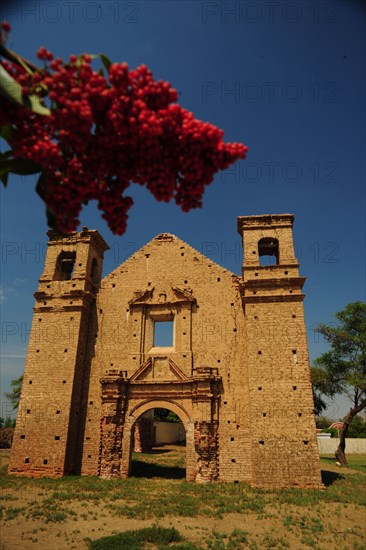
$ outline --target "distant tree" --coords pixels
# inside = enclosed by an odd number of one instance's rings
[[[174,412],[170,411],[165,420],[167,422],[169,422],[177,423],[181,422],[181,420]]]
[[[349,438],[366,438],[366,423],[362,418],[361,416],[357,415],[352,419],[352,420],[349,426],[348,433],[349,434],[347,434]]]
[[[337,392],[338,387],[332,383],[332,379],[330,378],[325,370],[321,368],[316,366],[311,366],[311,374],[312,386],[314,405],[314,414],[319,417],[323,411],[327,408],[327,403],[324,399],[325,396],[333,397]]]
[[[180,418],[173,412],[167,409],[161,408],[155,408],[154,411],[154,420],[166,422],[181,422]]]
[[[316,419],[316,428],[320,429],[324,429],[322,430],[329,428],[333,421],[329,418],[326,416],[316,416],[315,421]]]
[[[166,418],[170,411],[168,409],[160,408],[155,408],[154,411],[154,420],[161,421],[165,421]]]
[[[11,428],[15,427],[15,422],[16,422],[15,418],[12,418],[8,416],[4,419],[3,417],[0,417],[0,428]]]
[[[331,435],[331,438],[338,438],[339,433],[337,429],[335,428],[329,428],[322,430],[322,433],[326,433]]]
[[[319,324],[316,331],[323,335],[330,346],[330,350],[324,353],[315,360],[312,375],[315,391],[321,397],[327,395],[332,397],[336,394],[344,393],[353,402],[349,412],[344,419],[343,426],[340,432],[340,442],[335,454],[336,457],[341,464],[347,465],[345,452],[346,438],[352,419],[366,407],[366,303],[359,301],[347,305],[343,310],[335,314],[339,326],[331,326],[324,324]]]
[[[11,384],[12,390],[9,392],[4,392],[5,397],[10,401],[12,405],[14,410],[18,408],[19,404],[19,402],[22,386],[23,379],[23,375],[20,376],[20,377],[12,381]]]
[[[5,428],[13,428],[15,427],[16,419],[8,416],[5,418],[4,427]]]

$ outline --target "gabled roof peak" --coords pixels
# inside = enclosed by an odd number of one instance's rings
[[[169,233],[161,233],[157,235],[151,240],[168,241],[172,241],[177,240],[177,236],[173,234]]]
[[[159,233],[147,243],[129,257],[118,267],[103,279],[104,281],[111,277],[114,278],[119,273],[120,273],[130,265],[136,262],[140,258],[144,256],[148,259],[153,252],[154,248],[165,248],[165,244],[169,246],[178,247],[181,256],[183,256],[187,253],[191,253],[193,256],[193,261],[202,261],[206,266],[219,268],[224,273],[237,277],[238,275],[225,268],[210,258],[201,253],[179,237],[170,233]]]

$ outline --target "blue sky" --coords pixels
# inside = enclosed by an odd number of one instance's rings
[[[114,61],[127,61],[131,68],[145,62],[158,79],[168,80],[180,91],[180,103],[197,117],[222,127],[227,141],[241,141],[249,147],[248,160],[238,162],[234,168],[218,175],[205,194],[203,209],[184,214],[173,204],[158,204],[145,189],[135,186],[129,190],[136,204],[131,208],[127,233],[122,238],[111,234],[95,206],[90,204],[81,215],[81,224],[99,230],[111,247],[105,258],[104,273],[108,273],[159,232],[173,233],[230,270],[240,274],[242,257],[240,239],[236,231],[236,218],[240,215],[289,212],[295,215],[294,236],[301,274],[307,277],[305,288],[305,311],[311,360],[327,348],[312,329],[319,322],[332,322],[334,313],[350,302],[365,298],[365,3],[351,0],[311,1],[178,1],[135,0],[68,1],[28,0],[1,3],[0,18],[8,20],[13,28],[8,46],[34,62],[36,50],[42,45],[64,59],[71,54],[104,52]],[[35,178],[12,177],[6,190],[1,190],[1,216],[2,256],[1,260],[2,392],[8,389],[10,381],[20,375],[23,370],[37,282],[42,270],[47,237],[43,204],[34,192]],[[347,413],[348,403],[342,399],[329,407],[328,414],[337,418]],[[9,413],[9,405],[4,402],[1,417]]]

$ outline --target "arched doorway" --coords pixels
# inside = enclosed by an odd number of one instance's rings
[[[132,475],[136,475],[136,468],[132,469],[132,455],[134,439],[134,430],[137,422],[146,412],[155,409],[167,409],[178,416],[184,428],[186,444],[185,445],[185,476],[186,480],[193,481],[195,478],[195,470],[194,465],[196,461],[193,436],[194,426],[186,410],[180,405],[171,401],[147,401],[136,406],[126,415],[123,435],[122,448],[122,460],[121,471],[122,477],[126,478]],[[182,477],[181,470],[172,468],[169,476],[169,468],[163,469],[161,477]],[[154,469],[150,469],[150,474],[154,474]],[[144,476],[142,471],[141,477],[149,477],[149,475]],[[160,449],[155,449],[157,455]],[[159,470],[155,468],[155,474]]]
[[[184,425],[177,414],[165,408],[155,408],[142,413],[137,420],[132,428],[132,440],[131,449],[132,455],[130,477],[137,477],[175,479],[185,479],[186,475],[185,461],[186,447],[186,437]]]
[[[151,366],[151,357],[139,368],[133,376],[128,378],[127,371],[109,370],[101,379],[102,393],[101,442],[98,474],[105,478],[128,478],[131,470],[132,430],[139,417],[148,410],[156,408],[165,408],[175,413],[182,421],[186,435],[186,480],[204,483],[219,480],[219,455],[218,451],[219,401],[222,390],[222,382],[215,368],[207,367],[196,367],[191,377],[185,376],[171,360],[170,367],[177,376],[176,380],[157,380],[153,382],[140,378]]]

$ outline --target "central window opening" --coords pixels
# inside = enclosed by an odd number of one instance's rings
[[[173,347],[174,343],[173,329],[174,329],[174,321],[154,321],[154,328],[153,347]]]

